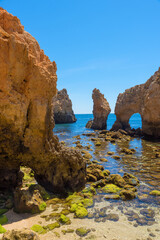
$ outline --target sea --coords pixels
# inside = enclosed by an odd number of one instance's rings
[[[97,191],[97,197],[103,198],[101,203],[105,208],[108,203],[111,208],[116,207],[116,212],[122,219],[123,224],[123,217],[128,225],[133,227],[129,238],[123,238],[128,240],[132,239],[136,239],[136,230],[134,234],[135,238],[131,238],[134,227],[139,227],[141,239],[154,239],[152,238],[147,238],[148,231],[148,227],[150,227],[150,231],[154,232],[155,240],[160,240],[160,231],[156,233],[156,229],[160,229],[160,196],[154,196],[149,193],[154,190],[160,191],[160,157],[156,157],[157,152],[160,152],[160,142],[152,142],[139,137],[140,138],[129,138],[129,140],[121,139],[115,142],[116,143],[102,140],[101,146],[96,146],[90,137],[86,137],[85,133],[92,132],[95,130],[87,129],[85,127],[87,122],[93,118],[93,114],[76,114],[77,122],[70,124],[56,124],[54,130],[54,134],[58,136],[60,141],[68,147],[76,147],[77,140],[83,147],[83,149],[87,149],[87,145],[91,147],[88,151],[92,156],[91,161],[100,164],[112,174],[118,174],[122,176],[125,172],[132,174],[137,177],[140,183],[137,189],[136,198],[130,201],[119,201],[112,199],[106,202],[103,195]],[[138,114],[134,114],[129,121],[132,128],[142,128],[141,116]],[[107,128],[109,131],[116,120],[116,115],[112,113],[108,115]],[[134,149],[135,151],[132,155],[122,154],[122,148]],[[98,201],[90,210],[96,212],[99,205]],[[147,211],[150,212],[155,216],[153,218],[142,214]],[[100,158],[106,158],[107,162],[100,162]],[[134,213],[134,216],[138,216],[138,220],[129,216]],[[118,159],[113,159],[117,154],[120,158]],[[113,155],[109,155],[108,152],[112,152]],[[88,224],[92,221],[88,218]],[[99,131],[94,131],[97,135]],[[126,214],[129,217],[125,218]],[[143,238],[144,233],[146,236]]]
[[[87,130],[86,129],[85,127],[88,121],[93,119],[93,114],[76,114],[75,117],[76,115],[77,122],[70,124],[56,124],[54,130],[55,133],[58,134],[64,131],[68,136],[73,137],[74,135],[78,135],[83,133]],[[140,128],[142,127],[142,123],[140,114],[136,113],[137,114],[132,115],[129,122],[132,128],[136,128],[134,129]],[[109,131],[112,127],[112,126],[116,120],[116,116],[114,113],[110,113],[108,117],[107,124],[107,128]],[[63,137],[60,137],[60,139],[63,139]]]

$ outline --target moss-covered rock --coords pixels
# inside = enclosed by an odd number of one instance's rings
[[[46,204],[47,203],[44,202],[40,203],[39,208],[40,211],[44,211],[46,208]]]
[[[38,233],[39,234],[43,234],[47,233],[47,231],[43,226],[36,224],[32,226],[31,229],[32,230]]]
[[[71,224],[71,221],[69,217],[65,217],[67,216],[63,214],[61,214],[59,219],[60,223],[64,224],[68,224],[66,225]]]
[[[60,226],[59,222],[56,222],[54,223],[49,224],[45,227],[47,227],[47,229],[51,231],[52,230],[56,228],[59,228]]]
[[[75,212],[75,216],[78,218],[83,218],[87,217],[88,213],[87,209],[83,206],[78,206]]]
[[[61,214],[66,215],[67,215],[71,212],[67,209],[63,209],[61,212]]]
[[[1,223],[0,226],[0,234],[7,232],[6,231],[6,229],[1,226]]]
[[[160,196],[160,191],[156,190],[151,191],[149,194],[152,195],[156,196]]]
[[[0,225],[6,224],[8,222],[8,218],[4,215],[1,215],[0,218]]]
[[[62,232],[65,236],[66,233],[73,233],[75,231],[72,229],[65,229],[67,230],[62,230]]]
[[[87,199],[84,199],[82,203],[83,203],[84,207],[87,207],[85,208],[93,206],[93,204],[94,204],[92,199],[85,198]]]
[[[107,184],[106,186],[102,188],[102,191],[106,193],[117,193],[121,191],[121,188],[113,184]]]
[[[76,234],[81,237],[83,237],[87,235],[90,231],[90,229],[87,229],[82,227],[77,229],[76,230]]]

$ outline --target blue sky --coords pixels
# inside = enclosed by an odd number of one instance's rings
[[[38,41],[41,47],[52,61],[56,61],[58,70],[57,72],[58,78],[57,89],[67,88],[69,94],[72,101],[75,113],[91,113],[93,106],[91,95],[94,88],[99,88],[109,102],[113,113],[118,94],[122,92],[126,89],[138,84],[144,83],[160,66],[160,0],[80,0],[30,0],[26,1],[18,0],[0,0],[0,6],[19,18],[27,31],[33,35]]]

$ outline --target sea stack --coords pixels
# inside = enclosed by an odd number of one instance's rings
[[[93,91],[92,95],[93,103],[93,111],[94,119],[90,121],[86,124],[86,128],[89,128],[97,130],[102,130],[107,128],[107,119],[109,114],[111,110],[108,102],[105,98],[103,94],[97,89],[95,88]]]
[[[159,70],[144,84],[138,85],[129,89],[128,89],[123,93],[118,96],[116,105],[115,110],[115,112],[117,119],[112,128],[112,130],[116,130],[121,129],[127,130],[130,129],[129,120],[131,116],[135,113],[139,113],[141,115],[142,121],[142,131],[145,136],[153,138],[160,138],[160,67]]]
[[[62,89],[61,91],[58,91],[57,95],[53,99],[54,115],[54,119],[56,124],[67,123],[73,123],[77,120],[74,114],[72,107],[72,101],[70,99],[66,89]]]
[[[22,175],[19,169],[21,165],[30,167],[34,171],[37,182],[50,191],[64,193],[68,191],[74,191],[79,189],[85,185],[85,164],[82,156],[78,151],[63,147],[59,142],[57,137],[53,135],[54,120],[53,117],[53,98],[56,94],[56,89],[57,77],[56,72],[57,68],[55,62],[51,62],[41,49],[37,41],[29,33],[25,31],[18,18],[10,14],[0,7],[0,157],[0,189],[12,189],[21,184]]]

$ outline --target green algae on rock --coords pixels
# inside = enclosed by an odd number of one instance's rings
[[[45,227],[50,230],[50,231],[56,228],[59,228],[60,226],[59,222],[57,222],[49,224]]]
[[[87,209],[82,205],[83,206],[78,206],[76,210],[75,211],[75,216],[78,218],[83,218],[87,217],[88,213]]]
[[[40,203],[39,208],[40,211],[44,211],[46,208],[46,204],[47,203],[44,202]]]
[[[121,188],[113,184],[107,184],[106,186],[102,188],[102,191],[106,193],[117,193],[121,191]]]
[[[90,229],[87,229],[83,227],[76,229],[76,234],[81,237],[83,237],[87,235],[90,231]]]
[[[148,194],[156,196],[160,196],[160,191],[158,190],[154,190],[152,191]]]
[[[43,234],[47,233],[47,231],[43,226],[36,224],[32,226],[31,229],[32,230],[38,233],[39,234]]]
[[[72,229],[67,229],[65,230],[61,230],[64,235],[67,233],[73,233],[75,231]]]
[[[87,208],[88,207],[94,206],[92,205],[94,204],[92,199],[89,199],[87,198],[83,200],[82,203],[84,206],[85,207]]]
[[[0,225],[0,234],[1,234],[6,232],[6,229],[5,228],[1,226],[1,223]]]
[[[65,217],[67,216],[63,214],[61,214],[59,219],[60,223],[69,225],[70,223],[71,225],[71,221],[69,217]]]
[[[0,225],[6,224],[8,222],[8,218],[4,215],[0,215]]]

